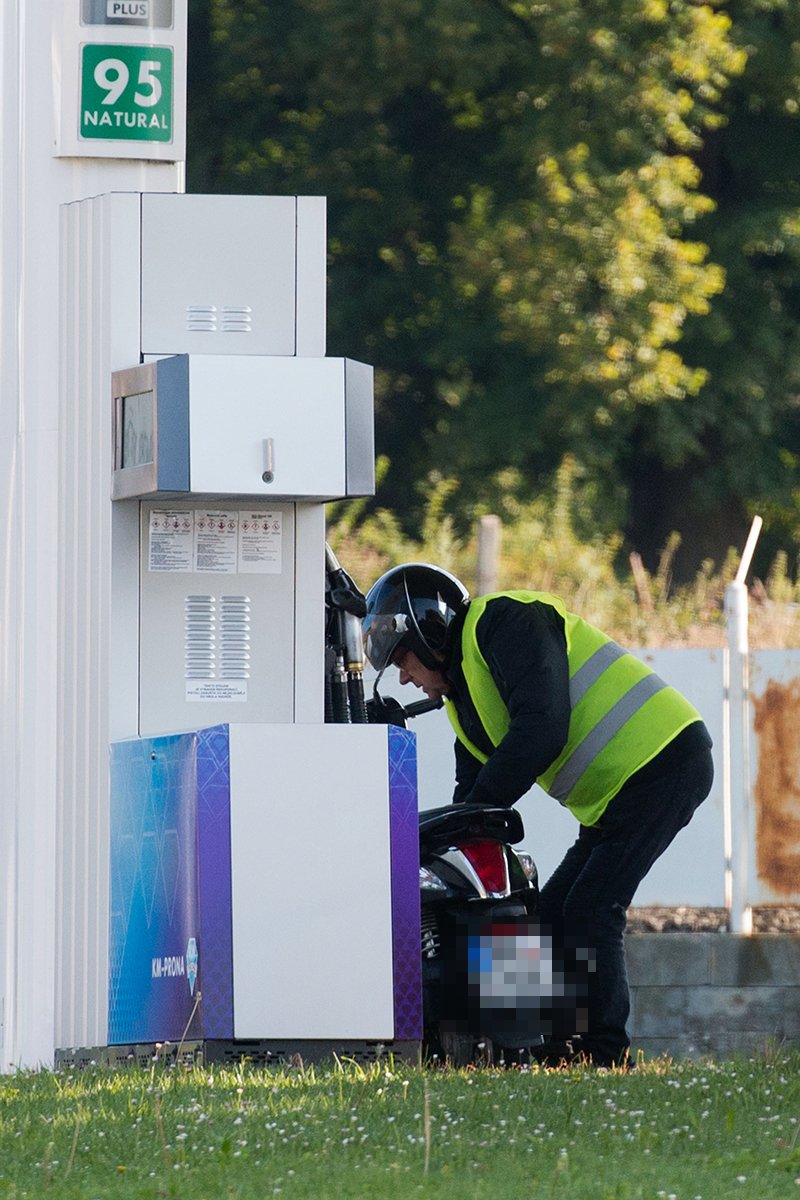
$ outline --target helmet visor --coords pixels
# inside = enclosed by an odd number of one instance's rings
[[[390,662],[393,654],[408,631],[406,618],[403,614],[375,613],[365,617],[362,629],[365,655],[375,670],[379,672],[384,670]]]

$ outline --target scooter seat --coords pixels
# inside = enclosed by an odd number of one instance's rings
[[[453,804],[419,812],[419,832],[420,842],[427,846],[446,844],[457,839],[481,837],[491,838],[511,844],[521,841],[524,835],[524,828],[521,816],[516,809],[477,805]]]

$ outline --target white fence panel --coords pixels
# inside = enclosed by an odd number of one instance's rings
[[[800,651],[756,651],[751,654],[751,743],[750,748],[751,798],[746,836],[749,844],[748,898],[751,905],[800,903]],[[715,779],[711,794],[643,882],[635,898],[634,905],[725,906],[725,888],[723,715],[724,711],[723,650],[663,649],[643,651],[640,656],[660,675],[686,695],[702,714],[714,742]],[[523,847],[536,859],[542,880],[546,880],[578,832],[573,816],[535,787],[518,805],[527,829]],[[444,712],[435,712],[413,721],[418,743],[420,807],[428,808],[450,802],[453,786],[453,733]],[[396,675],[389,671],[381,688],[406,704],[420,695],[413,687],[399,688]]]

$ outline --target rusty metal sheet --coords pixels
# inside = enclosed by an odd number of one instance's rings
[[[800,650],[755,651],[751,658],[751,690],[753,743],[751,748],[753,864],[750,886],[752,904],[800,903]]]

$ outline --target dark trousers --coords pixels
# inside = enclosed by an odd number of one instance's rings
[[[577,959],[585,961],[589,951],[588,1002],[580,1048],[599,1065],[623,1059],[630,1045],[626,1027],[631,1006],[624,953],[624,934],[629,906],[640,882],[711,790],[713,779],[711,750],[702,750],[677,763],[667,774],[637,786],[635,782],[611,801],[597,826],[581,827],[579,836],[540,893],[540,917],[542,926],[551,928],[555,946],[577,947]]]

